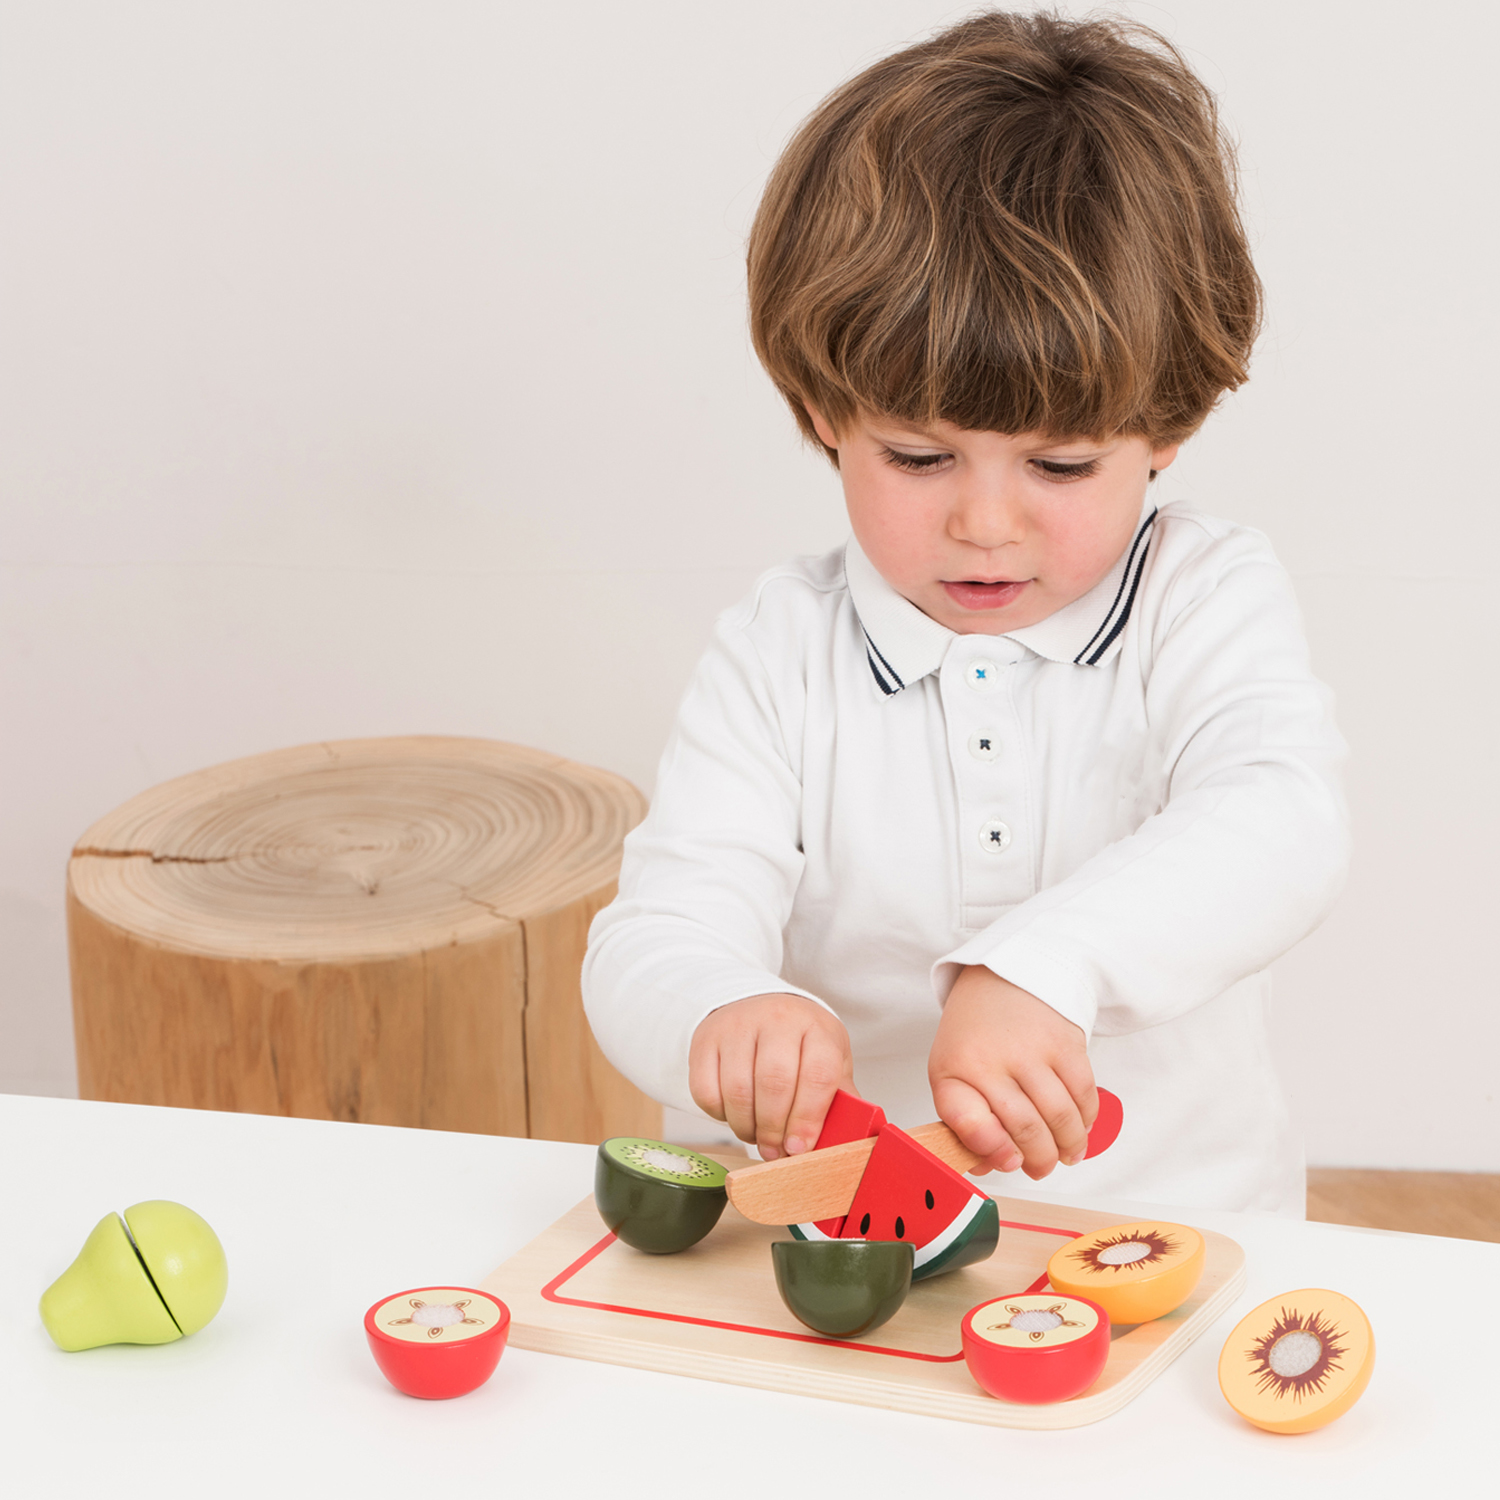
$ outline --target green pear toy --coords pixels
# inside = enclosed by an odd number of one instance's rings
[[[220,1309],[227,1289],[227,1265],[223,1248],[211,1227],[194,1211],[173,1202],[157,1200],[134,1205],[121,1216],[111,1212],[96,1225],[74,1262],[42,1295],[39,1312],[47,1332],[62,1350],[76,1351],[114,1343],[163,1344],[203,1328]]]

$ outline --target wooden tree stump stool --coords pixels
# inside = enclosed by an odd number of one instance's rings
[[[317,744],[258,755],[176,779],[136,797],[91,827],[72,854],[68,874],[69,943],[80,1095],[90,1098],[593,1142],[614,1134],[660,1134],[660,1109],[614,1071],[596,1048],[582,1011],[578,978],[590,919],[614,894],[623,837],[645,812],[643,796],[623,778],[530,749],[476,739],[412,737]]]

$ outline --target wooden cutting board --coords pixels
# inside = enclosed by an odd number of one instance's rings
[[[916,1284],[896,1317],[860,1341],[831,1340],[812,1333],[786,1310],[776,1288],[768,1245],[789,1233],[750,1222],[730,1204],[712,1234],[680,1255],[654,1256],[627,1247],[606,1231],[589,1196],[480,1284],[508,1304],[513,1318],[510,1341],[515,1347],[990,1425],[1055,1430],[1096,1421],[1125,1406],[1231,1304],[1245,1283],[1243,1250],[1226,1236],[1200,1229],[1206,1244],[1205,1271],[1191,1299],[1172,1314],[1150,1323],[1116,1330],[1104,1374],[1086,1393],[1067,1402],[1037,1407],[991,1399],[973,1382],[962,1355],[959,1328],[963,1313],[991,1297],[1045,1289],[1046,1263],[1055,1250],[1075,1235],[1128,1220],[1101,1212],[997,1197],[1001,1226],[999,1247],[987,1262]]]

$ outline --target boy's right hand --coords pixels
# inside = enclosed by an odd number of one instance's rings
[[[709,1116],[727,1122],[739,1139],[754,1143],[767,1161],[813,1149],[834,1093],[841,1087],[852,1089],[852,1055],[846,1029],[830,1011],[800,996],[776,992],[732,1002],[710,1013],[697,1027],[690,1046],[689,1079],[692,1098]]]
[[[1099,1105],[1084,1032],[1043,1001],[980,965],[965,967],[948,996],[929,1060],[929,1076],[938,1113],[966,1146],[988,1164],[974,1171],[1012,1171],[1021,1166],[1034,1181],[1047,1176],[1061,1160],[1071,1165],[1083,1159]]]

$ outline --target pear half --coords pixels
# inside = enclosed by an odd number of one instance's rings
[[[114,1343],[159,1344],[182,1338],[182,1332],[166,1308],[129,1237],[120,1215],[112,1212],[99,1221],[72,1264],[44,1293],[39,1304],[42,1321],[53,1341],[63,1350],[76,1351]]]
[[[217,1235],[204,1219],[186,1206],[165,1200],[150,1200],[127,1209],[123,1215],[135,1246],[170,1315],[185,1336],[204,1328],[219,1311],[227,1291],[227,1260]]]
[[[204,1327],[220,1309],[227,1289],[227,1264],[221,1243],[207,1222],[185,1206],[159,1199],[132,1206],[123,1215],[109,1213],[95,1226],[75,1260],[41,1297],[40,1314],[47,1332],[61,1349],[72,1352],[114,1343],[159,1344],[173,1341]]]

